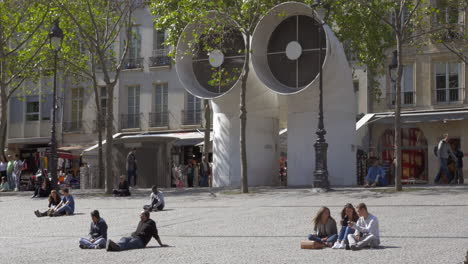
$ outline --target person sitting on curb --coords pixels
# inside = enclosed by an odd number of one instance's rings
[[[358,219],[357,223],[353,222],[349,222],[349,227],[353,228],[357,231],[353,234],[348,235],[348,239],[351,250],[360,250],[367,247],[375,248],[379,246],[380,242],[379,225],[377,217],[373,215],[368,213],[367,206],[363,203],[359,203],[356,208],[358,214],[360,218]]]
[[[379,164],[378,158],[373,160],[373,164],[374,165],[369,168],[367,176],[365,178],[365,188],[369,187],[384,186],[386,185],[385,173],[383,169]]]
[[[348,226],[348,222],[356,222],[359,218],[359,217],[355,209],[351,203],[347,203],[343,209],[341,213],[341,226],[342,226],[339,233],[337,241],[332,248],[335,249],[345,249],[348,241],[348,234],[352,234],[356,231],[354,229]]]
[[[56,190],[52,190],[49,196],[48,201],[49,201],[48,210],[42,213],[37,210],[34,212],[37,217],[41,217],[45,216],[50,215],[53,213],[55,208],[61,203],[61,199],[57,191]]]
[[[149,205],[144,205],[143,208],[144,210],[151,211],[161,211],[164,209],[165,203],[164,196],[162,192],[157,189],[157,186],[153,185],[152,188],[152,192],[150,196],[151,202],[151,204]]]
[[[326,246],[331,246],[337,239],[337,226],[335,220],[331,216],[329,208],[323,206],[317,213],[313,220],[314,228],[314,233],[309,235],[308,239],[312,241],[318,242]]]
[[[47,197],[50,195],[51,191],[50,181],[49,181],[47,177],[44,177],[40,186],[37,186],[33,195],[31,198],[40,197]]]
[[[92,220],[90,228],[90,238],[81,238],[79,241],[79,247],[82,249],[104,249],[106,245],[107,235],[107,231],[108,227],[104,219],[100,217],[99,210],[95,210],[91,212],[91,218]]]
[[[140,221],[137,227],[136,231],[131,234],[131,237],[122,237],[118,243],[116,243],[109,239],[107,242],[106,247],[107,251],[119,251],[135,249],[145,248],[153,236],[161,247],[167,247],[168,245],[162,243],[158,234],[156,224],[150,217],[150,211],[142,211],[140,214]]]
[[[4,175],[1,180],[0,187],[0,192],[6,192],[10,190],[10,187],[6,177]]]
[[[123,174],[121,177],[120,175],[120,180],[119,184],[118,189],[114,189],[113,191],[113,195],[116,196],[130,196],[131,194],[129,190],[129,185],[127,181],[126,182],[125,177]]]
[[[66,188],[62,191],[64,196],[58,206],[54,209],[52,214],[49,215],[51,216],[71,215],[74,213],[75,205],[73,196],[69,194],[69,190],[70,189]]]

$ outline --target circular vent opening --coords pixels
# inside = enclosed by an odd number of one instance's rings
[[[268,66],[273,76],[282,84],[292,89],[298,90],[303,88],[312,82],[319,74],[319,70],[325,59],[326,53],[326,36],[324,30],[319,30],[321,26],[314,18],[303,15],[291,16],[283,20],[274,30],[269,38],[267,50],[267,60]],[[319,38],[322,42],[322,61],[319,63]]]
[[[245,47],[244,37],[240,31],[230,28],[226,28],[222,34],[202,34],[195,50],[192,60],[193,71],[197,80],[202,87],[208,91],[215,94],[223,94],[230,90],[237,81],[242,73],[242,69],[245,63],[245,57],[244,53]]]

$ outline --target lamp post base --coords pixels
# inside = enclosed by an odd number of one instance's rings
[[[328,190],[330,185],[329,182],[328,178],[327,161],[327,154],[328,144],[324,141],[323,136],[321,139],[319,135],[319,140],[314,145],[315,150],[316,154],[316,168],[314,172],[314,178],[313,187],[315,188],[319,188]]]

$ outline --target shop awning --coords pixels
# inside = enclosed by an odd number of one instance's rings
[[[401,113],[401,122],[404,124],[412,123],[435,122],[459,121],[464,120],[468,120],[468,108],[456,108],[454,109],[443,109],[424,111],[406,111]],[[379,123],[388,124],[392,124],[394,121],[394,112],[384,112],[382,113],[372,113],[364,115],[356,124],[356,130],[358,130],[365,125],[375,122]]]
[[[7,144],[48,144],[50,141],[50,137],[37,137],[35,138],[11,138],[7,140]]]

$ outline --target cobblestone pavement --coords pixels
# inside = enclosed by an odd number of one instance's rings
[[[171,248],[160,248],[154,238],[145,249],[120,252],[107,252],[103,250],[83,250],[78,247],[78,239],[87,235],[90,221],[89,211],[98,208],[109,226],[109,238],[116,240],[135,231],[142,205],[149,202],[149,190],[137,190],[131,198],[116,198],[100,195],[101,190],[79,191],[72,190],[76,203],[76,215],[51,218],[47,217],[39,218],[34,216],[33,211],[47,207],[47,199],[29,199],[30,193],[0,193],[0,263],[99,263],[354,263],[462,263],[468,248],[468,186],[460,186],[436,186],[414,187],[402,193],[394,193],[386,189],[340,188],[328,193],[318,193],[308,189],[293,189],[257,188],[250,194],[240,194],[235,190],[166,190],[166,211],[152,213],[152,218],[156,221],[162,241],[169,244]],[[347,201],[353,203],[366,202],[370,212],[376,215],[380,222],[382,248],[355,252],[343,250],[301,250],[299,244],[312,230],[311,220],[317,209],[323,205],[328,206],[335,218],[339,219],[339,212]]]

